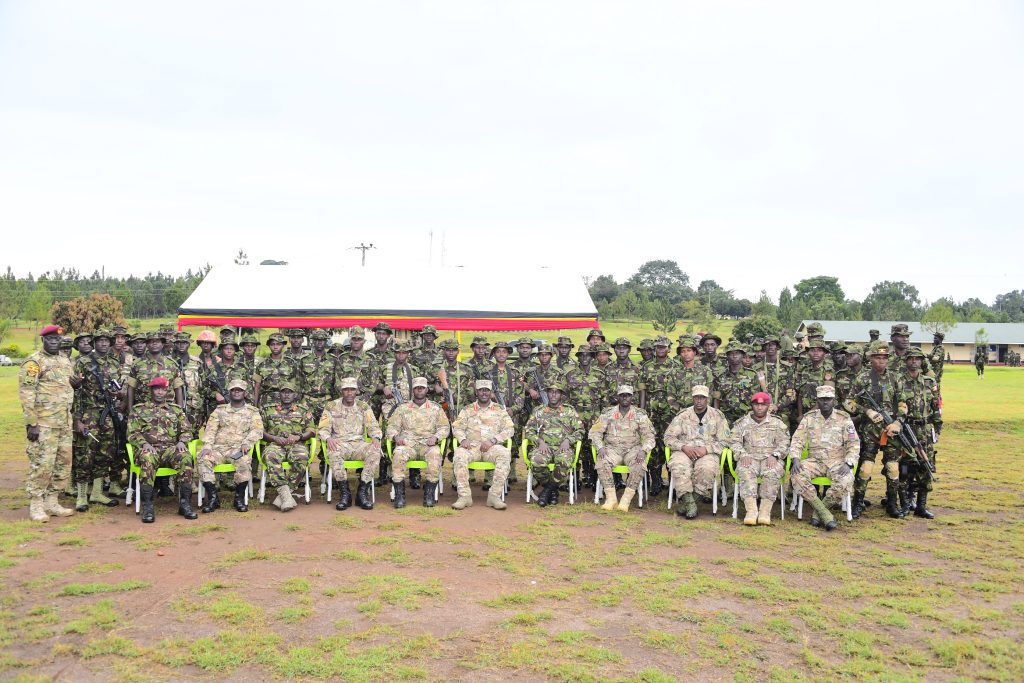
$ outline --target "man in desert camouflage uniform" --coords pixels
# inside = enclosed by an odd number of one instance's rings
[[[439,480],[442,464],[441,441],[449,436],[450,422],[440,405],[427,399],[428,381],[426,377],[418,376],[413,379],[411,399],[398,406],[387,425],[387,437],[392,443],[393,471],[392,480],[395,491],[394,508],[405,508],[405,478],[409,460],[424,460],[426,464],[423,505],[429,507],[435,506],[435,493]]]
[[[504,443],[513,436],[514,423],[505,410],[491,400],[492,385],[490,380],[483,379],[475,381],[476,401],[462,409],[452,426],[453,435],[458,442],[453,463],[459,499],[451,506],[455,509],[463,509],[473,504],[469,480],[468,463],[480,461],[495,463],[492,485],[488,492],[487,505],[497,510],[504,510],[507,506],[501,497],[511,465],[511,453]]]
[[[533,477],[538,485],[543,486],[543,491],[536,497],[538,506],[558,505],[558,488],[567,482],[573,464],[576,443],[582,439],[583,425],[575,409],[562,403],[567,393],[564,379],[555,379],[547,387],[549,402],[547,406],[537,406],[524,427],[523,438],[528,444]],[[549,469],[549,465],[554,465],[553,470]]]
[[[136,462],[140,469],[138,481],[142,523],[151,523],[156,520],[153,500],[157,468],[176,469],[179,503],[178,514],[192,521],[198,517],[191,506],[192,483],[194,476],[193,459],[186,446],[194,437],[194,432],[182,407],[168,401],[168,382],[165,377],[156,376],[149,383],[150,400],[137,406],[133,412],[128,427],[128,441],[134,448]]]
[[[263,437],[263,425],[259,410],[246,402],[247,384],[238,378],[228,383],[229,403],[217,407],[211,415],[205,427],[203,448],[197,455],[199,471],[206,498],[201,509],[203,513],[211,513],[220,506],[215,483],[214,466],[222,464],[232,464],[234,468],[234,507],[239,512],[247,512],[246,492],[251,479],[251,458],[248,451]]]
[[[679,501],[676,514],[692,520],[699,514],[695,494],[705,498],[710,496],[720,469],[722,452],[728,444],[730,433],[728,423],[721,411],[709,406],[710,387],[698,384],[691,388],[691,405],[677,414],[670,423],[664,435],[665,444],[671,451],[668,468],[672,475],[672,484]],[[704,372],[709,372],[706,367],[701,366]]]
[[[369,403],[357,398],[358,386],[356,377],[341,378],[340,387],[341,397],[327,404],[318,425],[318,435],[325,444],[339,498],[336,509],[344,510],[351,505],[352,500],[344,464],[346,460],[363,461],[357,492],[357,504],[363,509],[373,509],[372,494],[373,479],[380,463],[382,430]]]
[[[646,470],[646,455],[655,445],[654,427],[644,410],[632,406],[633,388],[627,385],[618,387],[616,404],[601,413],[589,431],[590,440],[596,451],[596,467],[604,493],[608,497],[602,509],[610,510],[616,507],[616,496],[612,468],[619,465],[628,465],[629,473],[622,497],[617,506],[619,511],[627,511],[634,495],[642,483]]]
[[[811,520],[811,526],[824,526],[826,532],[836,528],[837,524],[829,508],[838,504],[854,485],[853,469],[861,449],[861,444],[851,419],[847,413],[834,409],[835,389],[828,385],[821,385],[816,389],[818,407],[804,416],[793,436],[790,447],[791,469],[794,489],[815,510]],[[812,480],[823,476],[829,477],[831,484],[824,500],[818,497]],[[806,447],[808,455],[801,461],[802,453]]]
[[[260,411],[264,430],[263,439],[267,444],[261,453],[267,472],[267,483],[278,491],[272,504],[284,513],[298,506],[291,492],[304,485],[304,475],[309,459],[309,450],[306,442],[314,436],[313,414],[309,406],[296,403],[298,396],[294,382],[286,381],[280,386],[280,403],[267,405]],[[289,469],[283,468],[286,462]]]
[[[785,473],[785,460],[790,444],[789,427],[775,416],[770,414],[771,396],[764,391],[753,394],[751,411],[733,426],[730,446],[736,466],[740,499],[742,499],[746,511],[744,525],[771,525],[771,510],[778,495],[781,481]]]

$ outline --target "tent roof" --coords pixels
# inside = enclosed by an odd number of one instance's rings
[[[597,312],[580,275],[566,270],[505,268],[498,274],[491,270],[474,268],[395,268],[362,268],[345,272],[326,263],[311,265],[221,266],[213,268],[179,309],[179,327],[232,325],[263,328],[294,327],[346,328],[357,324],[368,328],[384,320],[397,329],[418,329],[429,323],[441,330],[546,330],[597,327]]]

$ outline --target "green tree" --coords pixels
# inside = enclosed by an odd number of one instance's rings
[[[768,317],[777,319],[777,308],[765,290],[761,290],[759,299],[752,307],[752,315],[755,317]]]
[[[884,281],[874,285],[871,292],[862,303],[862,310],[865,320],[913,320],[918,319],[919,294],[917,288],[902,281],[896,282]]]
[[[813,306],[814,302],[828,296],[841,303],[845,300],[845,295],[838,282],[838,278],[829,276],[817,276],[802,280],[795,285],[795,299],[803,303]]]
[[[794,321],[794,304],[792,294],[788,287],[784,287],[779,296],[779,303],[777,313],[777,317],[783,326],[791,330],[795,328],[800,322],[799,318]]]
[[[36,284],[29,295],[25,308],[25,317],[37,324],[42,321],[48,320],[51,307],[53,303],[53,296],[51,288],[47,280],[41,279]]]
[[[683,272],[674,260],[653,260],[643,264],[638,270],[625,284],[626,288],[640,292],[646,292],[651,300],[662,300],[672,304],[676,304],[693,294],[689,284],[689,276]]]
[[[592,300],[596,303],[601,301],[610,302],[616,298],[621,292],[621,288],[612,275],[600,275],[587,286]]]
[[[921,320],[921,327],[933,334],[940,333],[944,335],[956,325],[956,318],[952,307],[944,301],[940,300],[932,304],[924,314]]]
[[[743,339],[749,334],[757,338],[763,338],[770,335],[780,335],[782,330],[782,326],[778,320],[773,316],[756,316],[739,321],[733,331],[734,338]]]
[[[695,298],[681,303],[681,309],[683,317],[689,321],[686,327],[687,333],[702,332],[713,332],[717,325],[717,319],[714,314],[708,306]]]
[[[677,311],[675,307],[663,301],[657,301],[651,306],[652,318],[652,324],[655,330],[667,335],[676,329],[677,322]]]

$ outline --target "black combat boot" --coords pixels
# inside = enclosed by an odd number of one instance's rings
[[[620,473],[613,473],[613,478],[615,487],[617,491],[625,489],[625,484]]]
[[[650,470],[650,474],[651,482],[649,494],[652,497],[656,497],[661,493],[664,488],[662,478],[661,467]]]
[[[359,507],[365,510],[373,510],[373,503],[371,499],[371,487],[374,482],[366,482],[360,481],[357,493],[357,500]]]
[[[179,498],[179,503],[178,514],[189,520],[193,520],[197,519],[197,515],[192,508],[190,503],[191,491],[191,487],[183,484],[179,482],[178,486]]]
[[[169,486],[169,477],[167,476],[155,477],[156,493],[157,497],[171,497],[175,494]]]
[[[203,506],[201,508],[201,512],[206,513],[211,513],[220,507],[220,503],[217,491],[216,483],[212,482],[203,482],[202,486],[206,495]]]
[[[895,519],[902,519],[904,516],[898,502],[898,483],[891,480],[887,480],[886,507],[886,511],[888,516]]]
[[[421,469],[410,469],[409,472],[409,488],[417,490],[421,488]]]
[[[918,493],[914,515],[918,517],[929,519],[932,519],[936,516],[931,511],[927,509],[927,505],[928,491],[924,489],[920,489]]]
[[[140,490],[141,512],[141,519],[143,523],[153,523],[155,520],[155,516],[153,499],[154,495],[154,486],[142,485]]]
[[[853,497],[851,515],[853,519],[858,519],[863,514],[865,506],[865,494],[862,492],[855,492]]]
[[[423,488],[424,492],[423,507],[434,507],[436,503],[435,498],[435,494],[438,484],[437,482],[425,482]]]
[[[338,494],[338,502],[335,507],[340,511],[344,510],[351,506],[352,502],[352,497],[348,479],[343,480],[335,482],[335,488]]]
[[[544,485],[541,490],[539,494],[535,494],[536,504],[540,507],[546,507],[548,503],[547,504],[548,490],[548,486]]]
[[[241,513],[248,512],[248,507],[245,502],[246,490],[248,486],[248,482],[244,482],[235,485],[234,497],[234,501],[233,505],[236,510]]]
[[[405,481],[393,483],[395,494],[394,503],[394,508],[399,509],[406,507],[405,490]]]
[[[558,505],[559,501],[559,495],[560,487],[552,483],[550,486],[550,492],[547,498],[547,506],[554,506]]]

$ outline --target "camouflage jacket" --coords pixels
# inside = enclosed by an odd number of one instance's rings
[[[942,425],[942,418],[938,403],[938,386],[934,378],[925,376],[922,370],[916,378],[905,372],[897,375],[897,404],[905,413],[907,419],[911,421],[914,426],[921,427],[926,424]]]
[[[333,357],[326,353],[322,356],[318,356],[314,351],[303,356],[299,362],[302,376],[303,396],[307,399],[332,399],[337,397],[335,390],[336,365]]]
[[[617,401],[616,390],[618,386],[625,385],[633,386],[634,390],[638,394],[643,385],[640,367],[631,360],[627,359],[627,365],[622,365],[616,360],[613,361],[606,367],[605,372],[610,388],[610,395],[607,400],[612,404]]]
[[[562,359],[557,353],[552,362],[564,373],[567,373],[578,366],[577,362],[571,358]]]
[[[283,354],[278,360],[268,356],[261,359],[258,363],[253,376],[254,383],[260,384],[260,405],[279,402],[280,397],[280,387],[284,382],[289,380],[295,383],[300,395],[304,388],[301,369],[294,357]]]
[[[638,378],[639,391],[643,391],[644,408],[653,415],[664,416],[676,413],[681,407],[676,393],[678,386],[677,380],[680,364],[668,358],[662,363],[656,358],[648,364]]]
[[[41,350],[30,355],[21,366],[19,374],[19,393],[26,425],[55,427],[70,426],[71,411],[74,394],[70,381],[72,370],[71,360],[59,353],[50,355]]]
[[[816,408],[816,390],[818,386],[825,385],[835,387],[835,371],[823,362],[817,368],[810,362],[800,365],[793,379],[792,388],[795,394],[794,401],[799,401],[802,405],[802,409],[805,414]]]
[[[515,413],[522,411],[525,403],[525,389],[523,379],[511,364],[506,362],[504,370],[500,369],[495,362],[486,378],[491,380],[494,394],[494,400]]]
[[[803,416],[792,438],[790,448],[790,456],[794,459],[800,458],[805,447],[807,448],[806,460],[811,460],[827,466],[833,466],[843,462],[852,468],[859,458],[860,441],[850,416],[841,410],[834,410],[828,418],[824,418],[819,410],[815,409]]]
[[[437,378],[440,371],[444,369],[448,385],[455,403],[455,406],[449,406],[448,414],[453,418],[458,415],[459,411],[464,407],[475,401],[474,377],[472,369],[465,363],[457,361],[451,367],[443,360],[431,367],[431,375],[427,377],[431,387],[431,399],[440,404],[446,404],[448,400],[443,388],[437,393],[436,388],[441,385]]]
[[[737,372],[732,372],[728,369],[717,377],[713,393],[715,399],[718,403],[718,407],[725,415],[732,425],[751,409],[751,398],[758,389],[756,374],[751,370],[741,367]]]
[[[882,410],[886,411],[890,416],[895,418],[897,414],[905,415],[905,406],[901,412],[898,404],[897,377],[895,373],[888,371],[880,375],[869,367],[863,371],[854,379],[848,396],[843,406],[851,416],[861,415],[867,418],[869,411],[873,410],[868,403],[860,395],[865,393],[869,394]],[[874,425],[870,419],[864,419],[861,424],[863,438],[866,434],[870,434],[876,439],[881,430],[881,425]]]
[[[538,379],[543,382],[545,391],[555,381],[564,381],[564,374],[552,361],[546,368],[539,364],[539,363],[531,369],[527,375],[521,377],[526,391],[533,390],[539,392]],[[533,409],[542,404],[542,399],[538,398],[531,401],[531,415]]]
[[[840,406],[844,405],[846,400],[849,396],[853,383],[856,378],[856,374],[849,368],[844,368],[836,372],[834,380],[836,391],[836,405]]]
[[[410,354],[409,361],[414,365],[418,367],[425,368],[431,367],[443,360],[443,355],[440,349],[435,346],[429,349],[420,347],[415,350]]]
[[[592,364],[586,368],[580,366],[568,372],[565,379],[569,393],[566,402],[574,407],[587,429],[599,413],[607,407],[608,396],[615,390],[609,388],[609,383],[603,370]]]
[[[790,444],[789,428],[781,419],[769,414],[760,423],[755,420],[752,413],[748,413],[737,421],[732,430],[732,435],[729,444],[732,451],[734,463],[744,456],[750,456],[757,460],[770,456],[775,456],[778,460],[783,460],[787,457]]]
[[[592,446],[598,451],[607,445],[619,448],[640,448],[645,451],[651,451],[656,444],[654,427],[646,412],[632,406],[624,415],[618,406],[612,406],[601,413],[589,430],[589,436]]]
[[[259,411],[247,403],[238,408],[226,404],[217,407],[208,419],[203,437],[204,445],[219,449],[227,449],[238,450],[245,453],[263,437],[263,424]]]
[[[758,391],[764,391],[771,395],[774,404],[780,403],[785,397],[785,391],[787,387],[785,381],[787,377],[785,364],[777,357],[775,362],[770,362],[766,359],[753,365],[753,369],[757,377]]]
[[[511,438],[514,432],[514,423],[505,410],[492,400],[485,409],[477,402],[472,403],[461,410],[457,418],[452,424],[452,431],[455,438],[461,442],[468,442],[474,446],[478,446],[485,440],[493,439],[500,444]]]
[[[185,406],[191,416],[199,415],[205,401],[205,371],[198,358],[191,356],[184,358],[174,355],[172,359],[177,366],[182,382],[182,386],[185,397]]]
[[[402,403],[412,399],[412,380],[419,376],[426,376],[423,371],[409,362],[401,365],[394,360],[389,360],[384,363],[375,365],[367,372],[365,382],[372,393],[379,394],[383,412],[386,414],[395,406],[397,401],[396,386],[401,395]],[[393,395],[390,399],[382,395],[385,388],[391,389]]]
[[[475,379],[486,379],[489,374],[490,370],[495,363],[487,358],[482,361],[478,361],[475,357],[472,357],[465,363],[471,370]]]
[[[134,400],[135,404],[148,403],[152,400],[148,387],[151,381],[158,376],[166,378],[169,383],[169,389],[172,393],[184,385],[176,361],[165,356],[161,356],[155,360],[148,355],[135,361],[126,380],[127,385],[134,389]]]
[[[723,356],[716,354],[710,361],[704,352],[697,355],[697,361],[710,369],[714,378],[716,378],[728,370],[728,362]]]
[[[931,366],[937,378],[941,377],[944,367],[946,355],[946,350],[942,344],[938,344],[933,347],[926,359]],[[924,366],[922,365],[922,371]]]
[[[890,344],[890,354],[888,362],[888,369],[899,374],[905,371],[906,367],[905,354],[898,355]],[[922,373],[934,377],[934,373],[928,355],[922,359],[921,369]]]
[[[387,438],[392,441],[398,438],[410,443],[424,444],[432,437],[439,441],[449,436],[450,424],[448,419],[440,405],[432,401],[427,400],[422,405],[418,405],[413,401],[407,401],[399,406],[388,421],[387,428]]]
[[[334,385],[338,394],[340,395],[341,380],[349,377],[356,378],[358,385],[358,395],[367,401],[372,391],[366,384],[367,378],[372,376],[369,369],[374,363],[374,357],[365,352],[357,352],[350,351],[341,355],[337,360],[335,370]]]
[[[693,405],[692,390],[694,386],[703,385],[712,390],[714,386],[714,378],[709,367],[696,362],[692,368],[686,368],[684,364],[680,362],[673,377],[669,390],[669,396],[673,398],[675,403],[674,410],[682,410]]]
[[[352,406],[345,406],[343,400],[339,398],[327,404],[321,416],[318,426],[318,434],[322,440],[335,439],[348,442],[361,441],[366,437],[380,439],[382,435],[382,431],[369,403],[357,399]]]
[[[730,433],[728,422],[722,412],[709,406],[703,416],[698,416],[692,405],[674,417],[666,430],[664,437],[665,445],[675,452],[680,452],[684,446],[703,447],[710,453],[720,456],[724,449],[729,445]]]
[[[153,403],[138,406],[133,411],[128,424],[127,439],[138,450],[147,442],[158,450],[164,450],[180,442],[187,443],[194,438],[194,434],[183,409],[176,404],[166,401],[158,405]]]
[[[229,399],[227,386],[233,379],[243,379],[249,386],[248,400],[251,404],[253,396],[252,392],[253,388],[252,380],[254,369],[240,362],[236,357],[231,365],[227,365],[223,360],[216,360],[206,372],[204,378],[204,395],[208,404],[226,403]],[[221,401],[217,400],[217,394],[221,394]]]
[[[73,376],[82,382],[76,390],[75,408],[74,413],[77,418],[88,412],[100,412],[106,409],[107,405],[104,395],[108,396],[116,408],[119,403],[118,392],[110,384],[111,380],[120,382],[121,376],[121,366],[110,354],[102,355],[94,352],[83,356],[78,356],[73,365]]]
[[[536,446],[542,440],[550,446],[557,448],[564,439],[573,444],[583,438],[583,423],[573,407],[562,404],[557,409],[549,406],[540,406],[533,411],[524,428],[523,437]]]
[[[263,406],[260,412],[265,435],[280,437],[300,436],[307,431],[313,431],[313,419],[312,412],[295,404],[286,410],[282,403]]]

